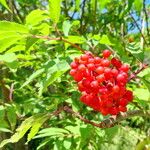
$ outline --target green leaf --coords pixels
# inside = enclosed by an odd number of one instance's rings
[[[75,9],[78,11],[80,9],[80,5],[81,1],[80,0],[76,0],[75,3]]]
[[[63,27],[63,32],[65,36],[68,36],[69,31],[72,25],[71,26],[70,21],[64,21],[63,24],[62,29]]]
[[[141,141],[136,145],[135,150],[142,150],[147,149],[148,150],[150,147],[150,137],[146,137],[145,139]],[[147,147],[146,148],[146,146],[147,146]]]
[[[7,139],[1,142],[0,144],[0,148],[1,148],[7,144],[10,143],[15,143],[19,141],[29,129],[31,127],[34,120],[34,117],[33,116],[29,118],[22,122],[21,126],[17,128],[16,132],[13,136],[12,135],[10,139]]]
[[[12,22],[2,21],[0,21],[0,44],[1,42],[0,47],[0,52],[3,52],[4,51],[9,47],[14,44],[17,44],[17,41],[22,39],[26,37],[28,32],[28,29],[24,26],[23,25]]]
[[[9,63],[8,61],[6,64],[10,69],[17,69],[19,66],[19,62],[18,61],[14,61]]]
[[[17,58],[15,54],[16,53],[7,53],[3,55],[0,55],[0,61],[9,62],[7,63],[12,62],[16,60],[17,60]]]
[[[75,126],[67,126],[64,128],[68,130],[75,135],[81,136],[80,127],[79,125]]]
[[[49,7],[50,13],[50,17],[53,22],[53,23],[57,24],[58,23],[61,11],[61,0],[49,0]]]
[[[133,54],[138,54],[142,52],[140,48],[140,47],[139,43],[131,42],[133,43],[129,43],[126,48],[126,50]]]
[[[0,55],[0,61],[3,61],[8,67],[12,69],[16,69],[17,68],[19,64],[17,60],[17,55],[16,57],[15,53],[7,53],[3,55]]]
[[[109,140],[108,141],[112,140],[112,139],[118,132],[118,128],[119,130],[118,126],[113,126],[115,127],[105,129],[105,133],[107,137]]]
[[[46,11],[37,9],[38,10],[34,10],[27,15],[26,18],[26,25],[29,25],[34,26],[41,23],[43,20],[48,19],[48,16]]]
[[[91,0],[90,3],[92,10],[95,11],[95,6],[96,0]]]
[[[87,41],[86,40],[84,37],[78,36],[68,36],[67,40],[70,42],[78,44],[81,44]]]
[[[36,78],[43,73],[45,69],[43,68],[41,69],[40,69],[33,73],[21,87],[22,88],[27,85],[32,81],[34,81],[32,80]]]
[[[100,38],[99,43],[102,44],[109,45],[113,45],[110,41],[107,35],[104,35]]]
[[[40,39],[29,37],[26,39],[26,46],[25,44],[26,50],[30,50],[28,49],[32,48],[32,46]]]
[[[0,128],[0,132],[5,132],[12,133],[12,131],[6,128]]]
[[[105,7],[110,1],[111,0],[99,0],[100,2],[100,8],[102,11]]]
[[[150,67],[149,67],[145,69],[137,75],[140,77],[143,77],[149,75],[150,75]]]
[[[17,23],[5,21],[0,21],[0,33],[3,32],[7,32],[22,33],[28,33],[28,31],[27,27],[26,27],[23,25]]]
[[[147,88],[148,88],[148,89],[150,93],[150,81],[149,81],[144,78],[142,78],[142,80]]]
[[[3,140],[0,144],[0,148],[1,148],[7,144],[10,143],[15,143],[19,141],[31,127],[35,125],[35,122],[39,122],[36,120],[40,120],[40,118],[42,118],[47,114],[38,114],[34,116],[32,116],[23,121],[21,125],[16,129],[16,133],[10,137],[10,139]],[[31,130],[33,131],[30,133],[29,139],[34,135],[36,131],[38,131],[37,125],[35,130]],[[43,120],[45,121],[44,119],[40,122],[43,122]]]
[[[149,100],[150,96],[150,94],[148,90],[149,89],[137,88],[135,90],[134,88],[134,92],[133,90],[134,95],[138,97],[138,99],[145,100]],[[143,95],[143,93],[144,93],[144,94]]]
[[[11,130],[13,131],[15,128],[17,120],[16,113],[14,107],[11,105],[7,107],[7,117],[11,125]]]
[[[8,6],[6,2],[6,0],[0,0],[0,2],[5,8],[11,12],[11,11]]]
[[[140,12],[142,8],[142,7],[143,3],[142,5],[143,1],[144,0],[137,0],[139,1],[135,0],[134,3],[135,9]]]
[[[55,64],[50,68],[47,70],[47,74],[43,81],[42,80],[42,84],[39,91],[39,95],[43,94],[41,93],[45,91],[46,91],[47,87],[50,85],[65,73],[70,67],[68,63],[67,64],[66,60],[62,60],[62,61],[55,62],[57,63]]]
[[[0,47],[0,52],[2,52],[6,50],[6,49],[12,45],[18,43],[16,42],[22,38],[23,37],[19,35],[15,35],[10,37],[5,37],[4,39],[0,39],[0,44],[1,42]]]
[[[27,142],[29,142],[38,132],[43,123],[50,117],[48,116],[44,115],[46,116],[44,116],[40,118],[35,120],[33,125],[32,126],[32,127],[28,135]]]
[[[25,50],[25,46],[23,45],[18,45],[14,46],[7,51],[7,53],[12,53],[20,51],[24,51]]]
[[[128,0],[128,7],[127,9],[129,12],[135,0]]]
[[[51,127],[53,128],[46,128],[40,131],[37,136],[34,137],[34,140],[36,138],[40,138],[54,136],[61,136],[62,134],[62,136],[66,134],[70,134],[69,133],[67,130],[60,128],[55,128]]]
[[[44,140],[38,145],[37,150],[39,150],[49,142],[50,142],[50,141],[49,137],[47,140],[47,138]]]
[[[66,150],[69,149],[70,149],[72,142],[73,141],[69,138],[70,139],[66,139],[63,141],[63,145]]]
[[[131,42],[133,43],[130,43],[126,46],[126,50],[132,54],[133,56],[141,61],[143,61],[144,57],[144,53],[140,48],[140,43]]]

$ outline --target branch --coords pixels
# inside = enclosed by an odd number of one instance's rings
[[[144,40],[145,43],[147,44],[145,37],[142,32],[137,22],[134,17],[133,17],[131,13],[129,13],[129,14],[134,22],[136,26]]]
[[[23,18],[20,13],[20,12],[17,8],[16,3],[15,5],[15,1],[12,1],[12,5],[13,5],[15,12],[16,10],[16,15],[18,16],[19,20],[20,22],[21,20],[21,24],[23,22]]]
[[[63,111],[70,113],[74,116],[78,118],[82,121],[86,123],[86,124],[90,124],[96,127],[101,128],[109,128],[114,126],[120,122],[128,118],[130,118],[136,116],[141,116],[150,117],[150,111],[145,112],[142,110],[136,110],[130,111],[123,113],[121,113],[116,116],[112,116],[109,118],[104,120],[100,123],[96,123],[87,119],[82,116],[77,112],[74,112],[71,108],[67,106],[64,106],[59,108],[51,114],[50,115],[50,116],[54,116],[52,115],[56,116],[58,115]]]
[[[83,0],[82,5],[83,5],[81,9],[82,11],[80,23],[81,28],[80,26],[80,29],[81,33],[83,33],[83,21],[84,17],[85,9],[86,0]]]
[[[32,38],[35,38],[46,39],[50,41],[51,40],[62,41],[69,44],[73,47],[77,48],[79,50],[83,53],[84,53],[84,50],[79,46],[69,41],[68,40],[61,37],[56,38],[52,38],[48,36],[44,36],[32,35]]]
[[[128,80],[128,82],[131,80],[136,78],[139,73],[148,67],[148,64],[142,64],[142,67],[135,72],[133,72]]]
[[[143,0],[143,10],[145,14],[146,21],[147,31],[147,35],[150,36],[149,28],[148,15],[146,9],[146,4],[145,0]]]
[[[14,83],[12,83],[10,88],[9,91],[10,91],[9,95],[9,99],[12,103],[13,97],[14,85]]]

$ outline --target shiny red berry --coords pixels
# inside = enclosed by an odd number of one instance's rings
[[[111,51],[109,50],[104,50],[103,52],[103,56],[104,58],[108,58],[111,54]]]

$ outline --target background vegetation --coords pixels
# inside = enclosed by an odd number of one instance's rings
[[[146,0],[58,0],[0,0],[0,101],[0,133],[1,149],[8,150],[65,150],[69,149],[74,150],[146,150],[150,149],[150,120],[146,115],[142,117],[136,116],[137,117],[128,118],[111,128],[101,129],[85,123],[77,117],[77,113],[70,113],[67,111],[61,111],[62,106],[67,106],[75,112],[79,112],[83,116],[89,120],[99,123],[103,120],[110,117],[108,116],[104,117],[99,113],[82,104],[79,100],[80,95],[74,82],[68,72],[70,68],[69,63],[76,57],[81,55],[80,49],[88,50],[99,56],[104,49],[111,49],[118,55],[123,62],[130,64],[133,72],[137,70],[144,64],[148,64],[150,60],[150,2]],[[128,88],[134,92],[134,101],[128,107],[128,111],[136,110],[140,110],[145,112],[150,109],[150,68],[148,68],[139,73],[137,78],[128,84]]]

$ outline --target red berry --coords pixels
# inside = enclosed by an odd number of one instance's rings
[[[81,71],[87,70],[86,69],[86,68],[84,64],[81,64],[78,66],[78,70]]]
[[[86,88],[90,88],[91,80],[85,79],[84,78],[82,82],[83,86],[85,86]]]
[[[116,69],[112,69],[111,72],[114,77],[116,77],[118,74],[118,70]]]
[[[119,105],[123,107],[124,107],[128,104],[128,100],[125,98],[121,98],[119,102]]]
[[[104,71],[104,67],[98,66],[100,67],[96,68],[95,72],[99,74],[102,74]]]
[[[112,90],[113,90],[114,94],[115,93],[119,92],[120,89],[118,85],[115,85]]]
[[[92,88],[98,88],[99,85],[98,81],[92,81],[91,84],[90,84]]]
[[[105,78],[108,79],[112,77],[111,69],[110,68],[106,68],[104,71]]]
[[[88,63],[94,63],[94,58],[89,58],[88,61]]]
[[[82,81],[81,81],[79,82],[78,83],[78,87],[80,91],[84,91],[85,89],[85,88],[82,83]]]
[[[82,80],[83,77],[82,74],[76,73],[74,76],[74,80],[78,82]]]
[[[101,87],[99,90],[100,94],[104,94],[105,95],[108,91],[109,90],[105,87]]]
[[[119,111],[124,112],[128,111],[127,110],[127,108],[122,106],[119,106]]]
[[[104,58],[108,58],[111,54],[111,51],[109,50],[104,50],[103,52],[103,56]]]
[[[70,64],[71,68],[76,69],[78,66],[79,65],[75,62],[73,62]]]
[[[87,61],[79,60],[79,63],[82,64],[86,65],[87,63]]]
[[[102,66],[106,67],[110,66],[110,61],[107,59],[103,59],[101,62]]]
[[[109,114],[108,110],[106,109],[108,108],[102,108],[101,111],[101,113],[105,116]]]
[[[132,101],[133,99],[133,92],[128,90],[127,90],[124,96],[128,101]]]
[[[121,74],[118,74],[117,79],[118,82],[124,82],[125,81],[125,77]]]
[[[116,107],[113,107],[109,110],[111,115],[117,115],[119,111]]]
[[[71,69],[70,71],[70,75],[73,76],[75,75],[77,70],[75,69]]]
[[[93,55],[90,51],[87,51],[84,53],[90,57],[93,57]]]
[[[92,63],[91,63],[87,65],[87,68],[92,71],[95,69],[95,65]]]
[[[103,82],[105,79],[104,74],[100,74],[102,75],[98,75],[96,78],[99,83]]]
[[[101,58],[100,57],[96,57],[95,56],[94,61],[96,64],[100,64],[101,62]]]
[[[122,64],[121,61],[116,58],[112,58],[111,60],[112,66],[113,64],[116,68],[120,68]]]
[[[89,56],[85,54],[81,56],[81,60],[84,61],[88,61]]]
[[[85,72],[83,74],[84,78],[85,76],[86,78],[91,76],[90,71],[89,70],[85,70]]]
[[[121,68],[120,69],[121,71],[128,72],[129,70],[129,65],[127,64],[122,64]]]

